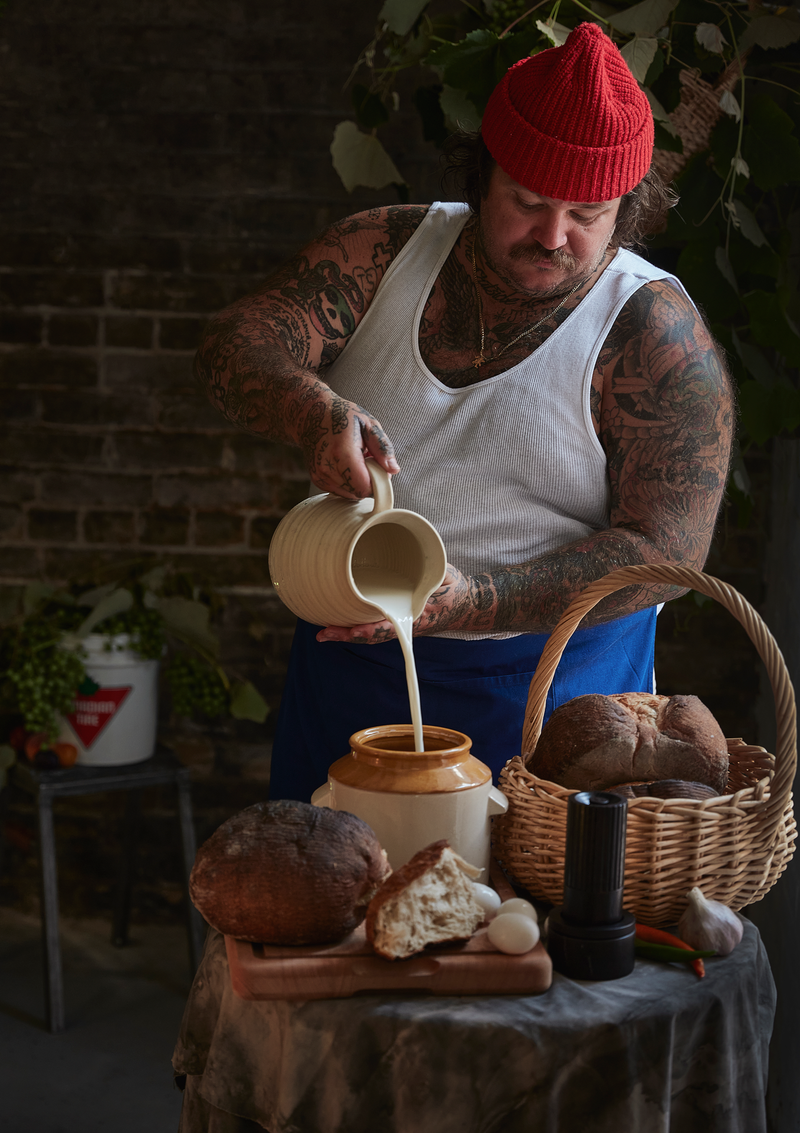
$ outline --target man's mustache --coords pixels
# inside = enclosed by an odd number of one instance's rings
[[[561,270],[572,271],[578,266],[575,258],[559,249],[551,250],[546,249],[539,243],[535,241],[533,243],[517,244],[510,251],[510,258],[532,264],[545,262]]]

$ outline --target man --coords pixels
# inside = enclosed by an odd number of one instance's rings
[[[425,721],[456,728],[472,736],[474,753],[496,773],[519,748],[527,687],[547,636],[570,601],[591,581],[622,565],[664,561],[702,567],[724,489],[733,419],[730,389],[721,357],[697,310],[677,280],[622,247],[663,213],[665,196],[650,168],[654,129],[649,105],[610,39],[588,22],[573,30],[567,42],[511,67],[489,100],[479,140],[463,159],[470,204],[377,208],[337,223],[256,293],[212,320],[198,359],[198,375],[225,414],[251,432],[301,447],[314,485],[349,499],[370,494],[365,456],[395,475],[396,504],[424,514],[440,531],[451,563],[415,627],[415,649]],[[308,798],[358,727],[409,720],[402,659],[388,622],[356,627],[312,627],[299,623],[273,749],[272,797]],[[603,601],[570,640],[556,675],[547,710],[580,693],[652,690],[656,605],[677,593],[675,589],[628,588]]]

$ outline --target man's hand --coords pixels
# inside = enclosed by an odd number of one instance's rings
[[[468,600],[471,579],[449,563],[442,585],[430,596],[421,615],[414,621],[413,636],[423,636],[459,628],[459,623],[464,616],[472,613],[472,605]],[[321,642],[332,641],[348,642],[356,644],[374,644],[394,639],[398,636],[393,626],[387,619],[375,622],[351,627],[329,626],[319,632],[316,639]]]
[[[390,475],[400,471],[391,442],[378,421],[363,408],[340,397],[319,381],[320,396],[309,407],[297,431],[297,439],[302,449],[312,482],[322,490],[350,499],[366,498],[372,494],[372,485],[365,463],[365,456],[372,456]]]

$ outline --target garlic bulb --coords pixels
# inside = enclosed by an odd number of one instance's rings
[[[743,937],[743,926],[738,916],[722,903],[706,899],[699,888],[693,887],[687,895],[689,903],[678,922],[678,935],[685,943],[698,950],[713,950],[720,955],[728,955]]]

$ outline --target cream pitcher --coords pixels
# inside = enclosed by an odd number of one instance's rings
[[[365,728],[351,736],[351,752],[330,766],[328,781],[312,794],[312,804],[355,813],[373,828],[394,870],[400,867],[420,849],[445,837],[454,851],[482,871],[480,881],[488,881],[491,840],[491,816],[505,813],[509,805],[506,796],[492,785],[490,769],[471,754],[471,738],[453,729],[426,725],[424,751],[414,751],[414,738],[410,725],[393,725]]]
[[[408,510],[394,508],[391,478],[377,462],[369,458],[366,463],[372,481],[374,497],[361,500],[347,500],[330,493],[313,496],[296,505],[279,523],[269,547],[269,569],[273,585],[285,605],[304,620],[317,625],[353,626],[383,620],[386,611],[375,601],[382,582],[390,588],[402,587],[409,592],[411,616],[419,617],[429,596],[439,587],[446,573],[446,552],[438,532],[424,517]]]
[[[422,751],[424,740],[419,692],[412,643],[414,620],[421,614],[427,600],[443,581],[447,567],[445,550],[437,531],[425,518],[413,512],[394,508],[391,479],[381,466],[371,459],[366,461],[375,493],[372,500],[350,501],[331,494],[312,497],[298,504],[280,523],[271,542],[269,560],[271,577],[277,593],[288,607],[310,623],[348,627],[388,619],[394,627],[404,656],[411,715],[416,746]]]

